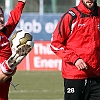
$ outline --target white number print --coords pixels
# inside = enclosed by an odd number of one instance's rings
[[[75,89],[73,88],[67,88],[67,93],[74,93],[75,91]]]

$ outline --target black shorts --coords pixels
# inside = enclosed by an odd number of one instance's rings
[[[64,79],[64,100],[100,100],[100,78],[90,78],[86,79],[78,79],[80,80],[74,79]]]

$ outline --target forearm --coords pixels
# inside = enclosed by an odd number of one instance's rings
[[[61,47],[59,43],[55,42],[56,44],[56,46],[52,45],[54,44],[52,42],[50,46],[52,51],[59,57],[66,62],[70,62],[74,64],[77,59],[79,59],[78,55],[74,53],[74,51],[68,48],[68,49],[61,45]]]
[[[8,79],[12,77],[16,72],[16,69],[14,70],[12,74],[5,74],[3,73],[1,67],[0,69],[0,83],[4,82]]]

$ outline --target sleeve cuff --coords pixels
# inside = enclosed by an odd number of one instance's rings
[[[74,65],[75,63],[78,59],[80,59],[77,55],[73,55],[71,58],[71,61]]]

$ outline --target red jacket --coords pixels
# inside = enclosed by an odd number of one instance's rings
[[[7,22],[5,26],[0,32],[0,63],[5,60],[9,58],[12,52],[11,51],[10,44],[8,39],[10,35],[11,35],[18,23],[20,19],[22,11],[23,8],[25,3],[19,1],[15,7],[10,13],[10,15]]]
[[[72,79],[83,79],[89,77],[100,77],[100,7],[96,6],[95,10],[91,12],[90,10],[86,8],[82,2],[81,0],[80,3],[77,7],[73,8],[72,8],[65,13],[62,17],[53,33],[51,41],[51,45],[50,46],[52,51],[58,56],[62,59],[62,74],[63,78]],[[88,66],[88,69],[86,70],[78,70],[75,66],[74,64],[77,59],[78,59],[81,58],[85,61]]]

